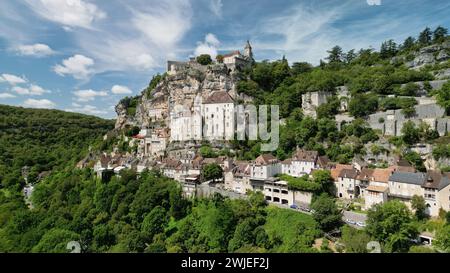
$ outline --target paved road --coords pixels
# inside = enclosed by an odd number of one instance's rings
[[[367,219],[367,215],[360,213],[353,212],[349,211],[344,211],[343,216],[343,220],[345,221],[350,225],[357,228],[361,228],[361,227],[351,223],[348,223],[347,220],[349,220],[355,223],[363,223],[365,224]]]

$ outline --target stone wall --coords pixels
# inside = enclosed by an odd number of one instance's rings
[[[444,136],[450,129],[450,120],[448,117],[444,117],[445,113],[445,109],[434,103],[429,104],[423,104],[414,106],[416,112],[415,116],[408,118],[403,115],[400,110],[391,110],[384,112],[380,112],[370,115],[367,120],[371,128],[380,130],[385,135],[400,136],[403,126],[406,122],[411,121],[418,125],[422,122],[428,123],[431,127],[433,129],[438,131],[439,135]]]

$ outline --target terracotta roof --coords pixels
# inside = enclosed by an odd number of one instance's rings
[[[391,176],[395,169],[394,167],[389,167],[391,168],[383,169],[378,169],[380,168],[374,169],[370,169],[366,168],[362,169],[360,174],[358,175],[358,179],[361,180],[373,181],[377,182],[388,183],[389,179],[390,175]]]
[[[333,180],[337,181],[339,176],[340,172],[345,169],[353,169],[353,166],[351,165],[338,164],[333,168],[331,170],[331,176],[333,179]]]
[[[358,176],[358,171],[355,169],[344,169],[339,173],[338,177],[349,178],[356,179]]]
[[[286,165],[290,165],[292,163],[292,159],[287,159],[281,162],[281,163]]]
[[[299,149],[292,158],[293,161],[298,161],[311,162],[315,162],[318,158],[318,152],[316,151],[309,151],[301,149]]]
[[[180,166],[181,164],[182,163],[178,160],[174,159],[167,159],[162,163],[164,164],[164,168],[169,169],[174,169]]]
[[[231,57],[237,55],[241,55],[240,51],[238,50],[231,52],[224,55],[223,56],[224,58],[229,57]]]
[[[233,174],[236,176],[242,177],[243,176],[249,176],[250,174],[250,165],[246,162],[238,162],[240,163],[236,163],[236,167],[233,170]]]
[[[262,154],[264,155],[260,155],[257,159],[256,157],[255,164],[258,165],[266,165],[273,164],[278,162],[278,159],[271,154]]]
[[[367,187],[366,190],[376,192],[380,192],[382,193],[387,191],[388,189],[387,187],[375,186],[371,185]]]
[[[232,103],[234,102],[230,95],[225,91],[217,91],[215,92],[214,92],[208,97],[204,103],[205,104],[215,104],[228,103]]]

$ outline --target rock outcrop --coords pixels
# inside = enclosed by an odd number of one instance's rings
[[[406,61],[405,64],[408,68],[419,69],[426,65],[431,65],[439,63],[444,62],[450,59],[450,41],[443,42],[445,43],[425,47],[414,53],[413,54],[414,59],[410,61]],[[396,58],[391,61],[398,62],[400,58],[396,57]]]
[[[209,95],[215,91],[227,91],[234,100],[249,100],[238,95],[236,89],[236,84],[240,78],[239,72],[232,72],[223,64],[215,64],[204,66],[197,64],[188,64],[185,69],[178,71],[174,74],[166,74],[164,78],[154,89],[149,92],[145,91],[140,95],[134,116],[128,115],[125,105],[119,103],[116,107],[117,117],[116,129],[120,129],[127,125],[131,125],[144,128],[155,127],[169,127],[170,119],[169,113],[175,105],[183,105],[192,108],[196,97],[200,95],[204,102]]]

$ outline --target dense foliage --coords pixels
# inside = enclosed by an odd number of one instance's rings
[[[39,174],[47,171],[60,170],[69,165],[73,166],[87,153],[89,146],[100,145],[101,137],[114,127],[113,120],[105,120],[90,116],[53,110],[41,110],[27,109],[0,105],[0,175],[1,189],[16,191],[23,185],[22,168],[26,166],[30,168],[28,175],[30,183],[35,182]]]

